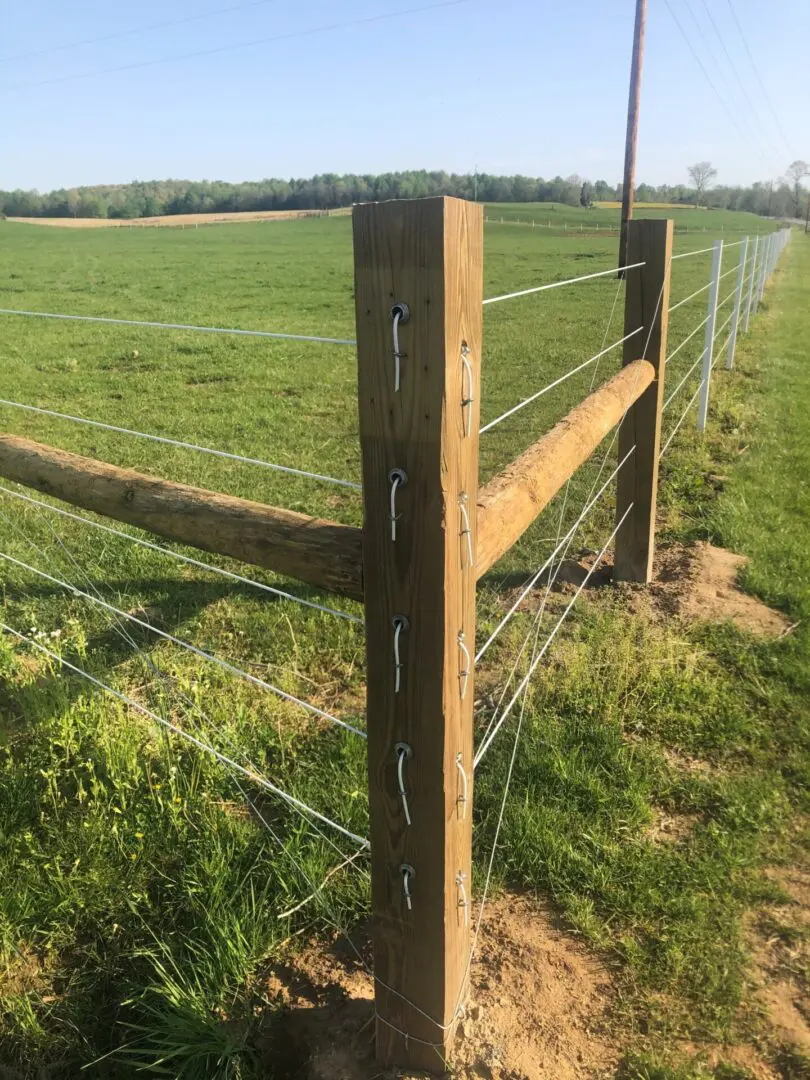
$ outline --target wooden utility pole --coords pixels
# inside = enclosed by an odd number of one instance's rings
[[[364,575],[366,602],[368,751],[377,1055],[381,1064],[434,1072],[446,1061],[464,991],[470,956],[474,682],[478,453],[483,281],[483,207],[465,200],[443,197],[356,206],[353,214],[360,421],[364,506]]]
[[[652,578],[662,408],[665,378],[673,225],[671,220],[654,219],[630,222],[628,230],[628,259],[630,263],[644,263],[641,267],[628,271],[625,304],[625,334],[644,326],[643,333],[629,339],[624,345],[623,364],[628,367],[641,355],[655,368],[655,379],[626,413],[619,430],[619,461],[624,463],[618,472],[616,520],[623,521],[616,538],[614,575],[616,580],[648,583]]]
[[[622,213],[620,233],[619,262],[620,267],[627,265],[627,237],[628,225],[633,216],[640,96],[647,0],[636,0],[636,8],[627,120],[625,155],[622,197]]]

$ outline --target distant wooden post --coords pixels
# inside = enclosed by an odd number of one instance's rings
[[[714,245],[710,287],[708,294],[708,318],[706,326],[699,400],[697,427],[700,432],[704,432],[707,422],[712,370],[714,361],[714,345],[722,264],[723,240],[717,240]]]
[[[656,378],[626,414],[619,430],[619,461],[627,460],[619,472],[617,480],[617,521],[627,514],[616,538],[614,577],[618,580],[648,583],[652,577],[662,402],[664,393],[673,228],[672,220],[652,220],[628,221],[626,265],[643,262],[644,266],[626,272],[625,335],[643,326],[643,332],[629,339],[624,346],[623,361],[626,366],[642,356],[655,367]]]
[[[476,552],[476,519],[483,273],[482,207],[466,201],[446,197],[360,205],[353,214],[361,442],[365,515],[364,552],[368,675],[368,748],[377,1055],[382,1064],[434,1070],[442,1066],[451,1043],[469,961],[471,910],[471,849]]]
[[[733,369],[738,330],[743,297],[743,291],[748,245],[748,237],[744,237],[742,243],[736,285],[736,290],[726,363],[726,369]]]

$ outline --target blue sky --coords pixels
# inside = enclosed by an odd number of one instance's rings
[[[169,177],[238,180],[332,172],[373,172],[424,167],[550,176],[573,174],[616,182],[621,175],[634,0],[577,0],[563,4],[532,0],[468,0],[428,10],[431,0],[253,0],[142,0],[137,5],[119,1],[5,0],[0,45],[0,188],[51,187]],[[640,129],[638,180],[685,183],[687,164],[708,157],[718,168],[718,182],[744,182],[777,177],[795,157],[810,159],[810,86],[806,72],[810,11],[808,0],[731,0],[785,135],[779,134],[725,0],[668,0],[741,130],[737,130],[701,72],[663,0],[650,0]],[[707,17],[708,7],[754,108],[747,102]],[[153,24],[200,16],[180,25],[149,30]],[[91,45],[74,43],[135,30]],[[358,21],[407,10],[412,13],[362,23]],[[342,29],[318,29],[356,21]]]

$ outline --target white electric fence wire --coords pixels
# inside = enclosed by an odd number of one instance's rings
[[[702,362],[705,351],[704,349],[664,402],[662,408],[662,413],[666,411],[672,401],[677,395],[683,386],[688,380],[695,370]]]
[[[719,275],[718,281],[722,281],[726,277],[738,271],[738,265],[733,265],[727,270]],[[723,249],[724,252],[733,245],[725,244],[724,242]],[[730,295],[734,295],[734,291],[733,289]]]
[[[491,304],[553,289],[603,277],[613,275],[644,266],[644,261],[622,267],[614,268],[607,270],[547,284],[489,298],[483,301],[484,305]]]
[[[479,662],[542,576],[549,568],[561,550],[571,539],[590,512],[616,477],[621,469],[636,449],[635,444],[625,455],[597,492],[585,505],[576,520],[545,561],[524,587],[513,604],[481,647],[475,657],[475,663]]]
[[[714,250],[712,246],[707,248],[684,252],[678,254],[672,255],[671,260],[672,261],[689,257],[696,256],[710,252]]]
[[[711,316],[707,315],[673,351],[666,359],[666,363],[669,364],[679,352],[706,324]]]
[[[644,326],[640,327],[626,335],[568,372],[482,427],[479,434],[487,432],[515,413],[524,408],[539,398],[618,347],[631,338],[644,331]]]
[[[668,308],[670,314],[693,299],[697,297],[710,288],[712,283],[709,281],[691,294],[674,304]]]
[[[394,375],[394,391],[399,393],[401,386],[401,355],[399,341],[399,325],[403,312],[398,306],[393,314],[392,323],[393,354],[395,374]]]
[[[465,930],[469,925],[469,907],[465,883],[467,875],[463,872],[459,872],[456,877],[456,884],[461,895],[459,902],[459,906],[463,908]]]
[[[722,356],[726,349],[731,338],[731,331],[724,340],[721,346],[719,346],[717,352],[718,354],[713,363],[713,367],[715,367],[719,361],[720,357]]]
[[[472,533],[468,510],[468,496],[466,492],[462,492],[459,501],[460,512],[463,520],[463,527],[461,534],[465,539],[465,543],[468,561],[468,568],[474,567],[474,554],[472,544]]]
[[[659,461],[667,450],[689,411],[694,404],[703,386],[703,379],[696,390],[666,441],[659,454]]]
[[[74,665],[39,643],[4,623],[0,622],[0,628],[39,651],[55,662],[87,680],[110,695],[191,743],[223,764],[236,771],[258,785],[270,791],[301,812],[316,819],[333,828],[365,848],[370,846],[369,841],[353,833],[259,775],[246,768],[208,744],[185,731],[128,696],[116,690],[82,669]]]
[[[130,320],[108,317],[42,312],[13,309],[0,309],[1,315],[34,317],[61,320],[98,323],[149,328],[156,328],[207,333],[245,336],[352,346],[356,346],[357,342],[353,339],[343,339],[321,336],[232,328],[213,327],[185,324],[177,324],[138,320]]]
[[[671,261],[712,252],[715,248],[711,247],[676,254],[671,257]],[[724,243],[724,250],[725,250],[739,246],[744,242],[742,240],[729,243]]]
[[[0,399],[0,405],[20,409],[38,414],[82,424],[100,429],[133,436],[176,447],[210,454],[214,456],[270,469],[357,490],[362,490],[360,484],[266,461],[190,443],[184,441],[129,429],[28,404],[21,403],[6,399]]]
[[[717,307],[718,311],[724,306],[732,299],[736,296],[736,285],[735,288],[722,300],[718,302]],[[737,269],[735,266],[733,269]]]
[[[400,654],[400,637],[405,625],[402,618],[396,618],[394,624],[394,653],[395,683],[394,690],[395,694],[399,694],[401,687],[401,674],[402,666]]]
[[[125,619],[215,665],[230,673],[244,679],[254,685],[273,693],[279,697],[363,738],[367,737],[365,732],[321,709],[235,666],[215,655],[200,649],[190,643],[156,627],[132,614],[119,609],[100,598],[90,594],[65,581],[27,564],[4,552],[0,552],[0,558],[55,584],[82,598],[102,607],[116,616]]]
[[[293,907],[282,912],[275,917],[279,920],[291,917],[320,896],[326,884],[338,873],[343,869],[351,865],[365,853],[365,849],[361,849],[332,868],[310,894]],[[337,925],[338,930],[342,929]]]
[[[224,569],[214,566],[122,531],[13,490],[0,484],[0,493],[19,499],[35,507],[44,509],[134,543],[138,545],[241,584],[245,584],[318,611],[362,625],[364,621],[361,617],[307,600],[296,595]]]
[[[497,723],[477,751],[474,761],[474,768],[477,768],[522,692],[527,687],[531,677],[550,646],[578,598],[602,560],[610,544],[635,504],[631,502],[617,523],[580,584],[540,650],[534,658],[512,697],[502,712]]]
[[[459,772],[462,786],[462,793],[459,799],[462,809],[462,820],[466,820],[468,799],[468,777],[463,762],[463,756],[460,751],[456,756],[456,767]]]
[[[402,802],[404,815],[408,826],[412,825],[407,794],[404,781],[404,765],[410,752],[403,747],[400,747],[397,752],[397,770],[398,790]]]

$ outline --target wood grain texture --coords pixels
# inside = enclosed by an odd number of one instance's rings
[[[159,537],[238,559],[356,599],[363,599],[361,529],[141,474],[10,435],[0,435],[0,476],[82,508],[146,530]]]
[[[617,483],[617,522],[632,503],[633,507],[617,533],[614,572],[614,579],[646,583],[652,578],[662,407],[664,394],[673,229],[672,220],[632,220],[628,230],[628,265],[643,262],[643,267],[627,272],[625,302],[625,335],[643,326],[644,356],[656,372],[653,381],[628,411],[619,430],[619,462],[635,447],[635,451],[619,472]],[[635,338],[624,344],[624,365],[633,364],[639,347]]]
[[[587,460],[602,440],[621,419],[624,413],[652,384],[656,372],[646,360],[637,360],[592,393],[548,433],[480,490],[478,501],[478,541],[476,567],[479,578],[509,550],[579,467]]]
[[[371,824],[374,964],[376,977],[377,1051],[381,1062],[416,1069],[440,1069],[453,1034],[453,1019],[466,972],[470,940],[455,878],[464,873],[466,893],[471,898],[472,742],[473,676],[461,700],[458,631],[463,629],[471,653],[475,642],[475,570],[468,561],[458,496],[466,491],[475,552],[482,305],[483,220],[481,207],[452,197],[361,205],[353,214],[359,379],[359,402],[365,512],[364,545],[368,673],[368,757]],[[395,393],[390,308],[396,302],[408,303],[411,319],[400,328],[401,390]],[[397,786],[395,745],[402,740],[414,749],[404,773],[412,824],[407,825]],[[465,437],[461,400],[466,388],[460,351],[467,343],[475,388],[469,435]],[[402,637],[402,687],[394,693],[393,615],[406,614],[411,626]],[[389,515],[390,469],[404,468],[409,480],[397,497],[397,539],[392,542]],[[399,866],[413,865],[412,910],[407,910]],[[469,776],[467,813],[462,813],[458,753]]]

